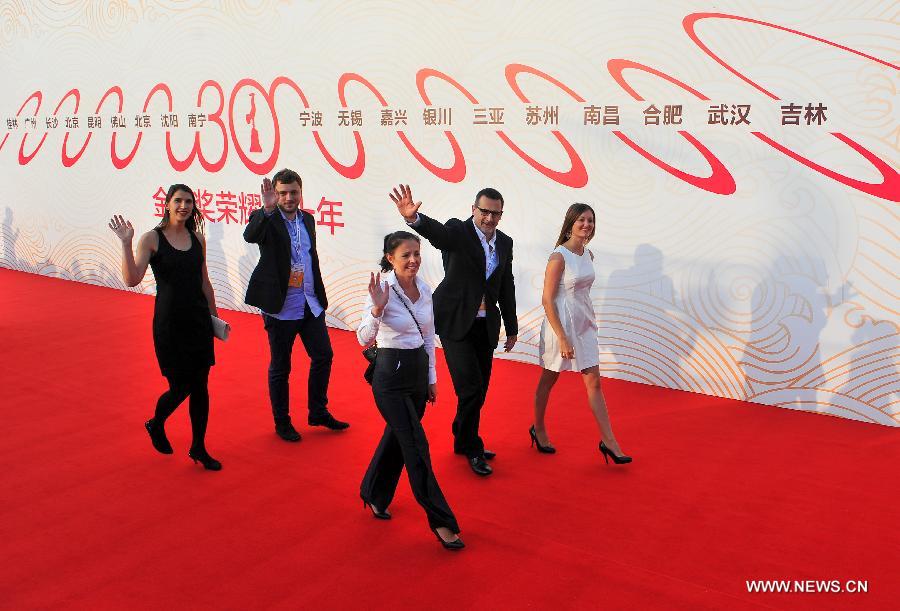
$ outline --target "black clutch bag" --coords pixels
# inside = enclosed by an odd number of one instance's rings
[[[363,350],[362,354],[368,363],[363,375],[366,382],[371,386],[375,367],[375,362],[377,354],[377,345],[373,345]]]

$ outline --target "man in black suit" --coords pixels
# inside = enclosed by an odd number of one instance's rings
[[[253,212],[244,233],[244,240],[259,245],[260,259],[251,276],[245,299],[246,303],[260,308],[268,338],[271,358],[268,373],[269,392],[277,434],[286,441],[299,441],[301,437],[292,424],[289,412],[289,380],[292,348],[298,334],[311,360],[308,382],[308,423],[313,426],[324,426],[333,430],[346,429],[350,425],[335,419],[327,409],[327,393],[333,357],[333,353],[325,322],[327,299],[321,276],[316,246],[315,221],[311,215],[302,210],[302,182],[298,173],[284,168],[271,179],[264,179],[261,190],[264,207]]]
[[[409,186],[400,185],[390,196],[407,223],[442,253],[445,276],[433,293],[436,332],[440,337],[458,401],[456,416],[453,423],[454,451],[467,456],[471,468],[477,475],[490,475],[493,470],[486,460],[494,457],[495,453],[485,449],[479,430],[481,409],[485,400],[491,373],[493,352],[498,344],[501,317],[506,331],[505,351],[509,352],[515,344],[518,332],[513,272],[513,239],[496,229],[503,212],[504,200],[497,190],[488,187],[479,192],[472,207],[472,216],[464,221],[454,218],[443,224],[418,212],[421,202],[414,203]]]

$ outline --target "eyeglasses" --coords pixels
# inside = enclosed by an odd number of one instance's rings
[[[502,216],[503,212],[502,210],[498,211],[495,211],[482,208],[476,205],[473,206],[480,212],[483,217],[493,216],[499,220]]]

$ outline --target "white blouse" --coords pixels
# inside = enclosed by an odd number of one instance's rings
[[[416,282],[420,296],[414,304],[398,284],[394,271],[382,275],[382,281],[387,283],[390,296],[381,316],[377,318],[372,315],[373,301],[367,293],[362,319],[356,332],[359,343],[366,347],[376,342],[379,348],[416,349],[424,344],[429,360],[428,384],[436,384],[435,349],[435,332],[431,289],[416,276]],[[399,299],[403,300],[413,313],[421,328],[421,335],[409,311]]]

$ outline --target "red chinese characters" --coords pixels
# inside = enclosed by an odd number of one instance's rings
[[[245,192],[235,193],[223,190],[216,192],[201,188],[194,189],[197,208],[203,216],[205,222],[246,225],[252,212],[262,207],[261,195],[257,192]],[[326,227],[331,235],[335,235],[337,229],[345,226],[343,219],[343,202],[338,200],[332,201],[323,196],[315,209],[302,208],[316,219],[316,225]],[[151,197],[154,207],[154,217],[160,218],[164,217],[165,208],[166,188],[159,185]]]

